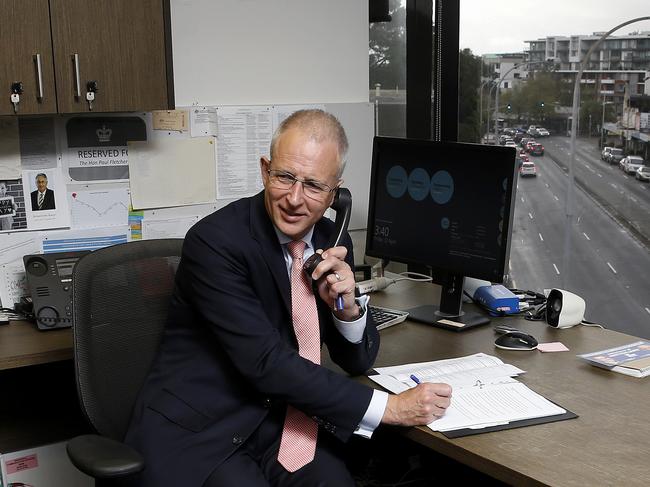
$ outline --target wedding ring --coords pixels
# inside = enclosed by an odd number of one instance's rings
[[[336,271],[334,274],[337,280],[337,281],[341,281],[342,279],[342,278]]]

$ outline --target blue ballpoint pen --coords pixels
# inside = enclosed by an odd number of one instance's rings
[[[336,301],[335,305],[336,311],[340,311],[344,309],[344,305],[343,296],[339,294],[336,299]]]
[[[410,375],[411,380],[413,380],[416,384],[420,384],[421,383],[418,377],[413,374]]]

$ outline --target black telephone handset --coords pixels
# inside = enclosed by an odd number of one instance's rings
[[[339,187],[335,195],[331,208],[336,211],[335,229],[328,243],[328,248],[334,247],[339,245],[347,229],[349,222],[351,213],[352,201],[351,193],[347,188]],[[310,277],[318,265],[323,259],[319,253],[315,253],[303,263],[303,269]]]

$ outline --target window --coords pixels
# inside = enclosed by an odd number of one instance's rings
[[[650,272],[639,271],[650,268],[650,195],[648,184],[619,169],[620,154],[608,160],[601,159],[601,146],[615,146],[623,153],[641,155],[650,166],[650,130],[624,129],[625,118],[634,121],[634,104],[641,103],[634,95],[648,89],[648,83],[635,83],[637,73],[650,73],[650,21],[631,24],[614,33],[596,49],[588,65],[590,72],[582,77],[579,112],[576,118],[578,154],[572,158],[569,150],[574,79],[578,63],[600,36],[620,23],[647,15],[646,8],[607,9],[596,13],[588,0],[577,0],[570,5],[556,0],[550,0],[543,8],[497,2],[488,7],[480,0],[460,0],[460,106],[474,108],[460,111],[459,133],[463,140],[480,143],[494,140],[485,136],[502,126],[494,120],[504,119],[503,127],[526,129],[532,125],[547,128],[551,135],[537,138],[544,146],[544,155],[527,155],[536,164],[538,177],[519,179],[510,261],[509,286],[540,292],[549,288],[566,289],[583,297],[587,304],[586,318],[613,329],[650,339]],[[508,53],[522,53],[526,56],[528,77],[522,79],[502,69],[498,107],[495,111],[495,90],[491,89],[482,59]],[[557,67],[541,63],[549,52],[556,57]],[[565,21],[562,28],[564,36],[556,35],[559,18]],[[579,11],[595,14],[583,19],[574,16]],[[568,178],[566,169],[572,160],[572,178]],[[483,68],[476,70],[470,69],[474,62]],[[617,80],[602,85],[601,79]],[[567,198],[572,198],[573,206],[566,204]],[[633,38],[628,38],[631,31],[637,31]]]
[[[376,130],[378,135],[404,137],[406,133],[406,7],[397,0],[390,0],[389,5],[390,21],[376,22],[370,23],[369,38],[369,70],[370,92],[369,101],[375,104],[376,118]]]

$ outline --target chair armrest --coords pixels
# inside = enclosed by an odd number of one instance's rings
[[[94,478],[107,478],[122,477],[142,471],[144,467],[144,458],[130,446],[109,438],[97,435],[81,435],[70,440],[67,444],[66,448],[69,458],[76,468]]]

